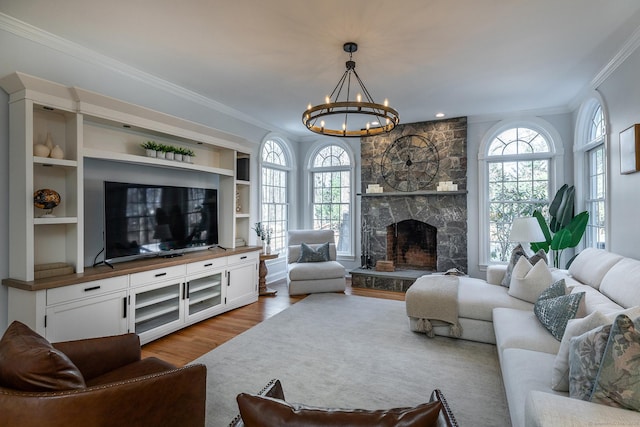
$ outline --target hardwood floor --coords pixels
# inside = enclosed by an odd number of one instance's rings
[[[269,285],[269,287],[278,290],[277,296],[261,296],[257,302],[214,317],[198,323],[151,342],[142,347],[142,357],[154,356],[178,366],[183,366],[243,332],[303,299],[306,295],[289,297],[285,279]],[[397,300],[404,300],[404,293],[380,290],[356,288],[352,288],[348,280],[345,294]]]

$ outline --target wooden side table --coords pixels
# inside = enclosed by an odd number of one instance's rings
[[[266,286],[266,278],[268,271],[265,261],[274,259],[279,257],[278,253],[267,254],[261,253],[259,257],[259,296],[274,296],[278,291],[271,289]]]

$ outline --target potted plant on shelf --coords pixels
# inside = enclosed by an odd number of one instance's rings
[[[174,155],[174,160],[181,162],[183,161],[183,157],[186,150],[187,149],[185,149],[181,147],[177,147],[175,150]]]
[[[545,252],[553,251],[553,263],[554,267],[559,268],[562,254],[565,249],[576,247],[584,235],[589,216],[588,212],[584,211],[574,216],[575,187],[565,184],[558,191],[549,207],[549,211],[550,221],[548,225],[542,213],[538,210],[534,211],[533,216],[537,218],[546,240],[543,242],[531,243],[531,249],[535,252],[542,248]],[[574,255],[566,264],[565,268],[568,268],[575,257]]]
[[[148,141],[142,144],[141,143],[142,148],[146,150],[146,156],[151,157],[157,157],[157,151],[160,145],[153,141]]]
[[[166,150],[165,153],[165,158],[168,160],[174,160],[175,156],[175,147],[169,145],[165,145]]]
[[[193,157],[195,157],[195,154],[193,150],[189,149],[184,149],[185,152],[183,154],[183,161],[187,163],[191,163]]]

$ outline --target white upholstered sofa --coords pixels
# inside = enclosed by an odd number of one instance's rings
[[[556,357],[561,345],[539,321],[533,311],[533,304],[510,296],[506,287],[500,285],[506,269],[502,266],[491,266],[487,272],[487,280],[465,277],[460,277],[458,295],[458,311],[463,339],[496,344],[513,427],[566,426],[640,426],[640,412],[616,408],[570,398],[568,392],[552,390],[552,379]],[[568,289],[573,293],[585,291],[583,312],[585,316],[597,311],[612,318],[620,311],[631,308],[634,314],[640,312],[640,261],[596,249],[585,249],[577,257],[568,270],[552,270],[553,281],[564,278]],[[449,326],[434,326],[435,335],[449,336]],[[415,331],[420,331],[417,319],[409,318],[410,328]]]
[[[287,281],[290,295],[324,292],[343,292],[346,287],[345,267],[336,260],[337,254],[333,230],[289,230],[288,235],[288,268]],[[298,262],[301,252],[301,244],[304,243],[317,250],[322,244],[329,243],[329,260],[322,262]]]

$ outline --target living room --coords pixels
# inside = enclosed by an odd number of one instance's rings
[[[173,15],[211,31],[202,37],[212,41],[181,51],[180,29],[154,44],[154,34],[128,33],[129,28],[140,28],[144,8],[119,13],[71,1],[62,2],[54,8],[43,0],[0,4],[0,78],[19,72],[72,88],[79,88],[210,128],[238,143],[237,151],[250,154],[250,177],[261,176],[261,151],[268,140],[280,141],[291,155],[289,229],[311,228],[309,160],[321,145],[334,141],[349,150],[353,163],[353,214],[351,251],[338,259],[348,272],[361,266],[367,245],[361,208],[381,196],[356,197],[371,183],[387,184],[364,168],[369,146],[358,138],[331,138],[310,133],[299,119],[308,102],[321,99],[333,88],[348,58],[342,43],[357,41],[360,49],[352,54],[363,79],[375,97],[386,98],[400,113],[400,126],[440,123],[466,117],[465,175],[452,180],[466,193],[465,265],[455,265],[474,278],[485,278],[488,265],[492,264],[489,242],[488,198],[485,175],[486,146],[504,128],[537,125],[554,143],[554,167],[550,174],[549,197],[565,182],[577,187],[577,211],[586,210],[587,192],[583,145],[585,112],[596,101],[602,106],[605,120],[606,188],[604,233],[607,251],[640,260],[640,230],[636,225],[637,192],[640,174],[621,173],[620,133],[640,122],[640,90],[635,79],[640,65],[640,6],[633,0],[604,5],[596,1],[573,1],[561,6],[547,0],[537,7],[519,5],[540,23],[539,33],[523,35],[508,6],[498,1],[489,8],[467,0],[456,14],[448,13],[446,5],[409,2],[404,13],[391,6],[376,3],[374,7],[357,1],[347,7],[337,2],[325,5],[327,9],[347,8],[325,20],[335,25],[321,33],[310,35],[311,27],[304,6],[278,2],[268,11],[253,2],[217,6],[210,11],[212,26],[196,12],[149,10],[155,31],[173,33]],[[9,255],[17,243],[10,238],[10,189],[16,179],[10,175],[10,142],[9,94],[0,92],[0,184],[2,199],[0,226],[0,279],[10,278]],[[432,16],[469,28],[474,21],[501,23],[506,30],[484,38],[486,28],[473,27],[481,45],[470,46],[471,41],[453,35],[437,38],[424,35]],[[124,176],[134,179],[141,173],[133,168],[93,158],[85,159],[84,172],[93,182]],[[83,263],[89,267],[102,246],[101,222],[89,211],[84,214],[86,224]],[[261,187],[252,181],[246,203],[252,207],[244,220],[247,244],[260,244],[252,228],[256,222],[269,220],[261,216]],[[490,63],[504,71],[516,66],[510,63],[511,50],[520,45],[531,52],[525,72],[520,61],[515,72],[501,74],[504,87],[489,85]],[[452,74],[460,84],[443,87],[448,96],[435,106],[436,88],[421,85],[433,75]],[[150,51],[186,64],[184,72],[136,61]],[[312,51],[303,57],[301,44],[269,44],[265,26],[288,29],[274,39],[281,42],[297,32],[302,44]],[[454,64],[460,68],[445,69],[426,60],[446,50],[447,37],[452,37]],[[272,65],[271,73],[292,84],[267,89],[268,84],[259,87],[252,73],[266,72],[266,66]],[[286,278],[286,262],[284,256],[269,262],[268,283]],[[262,111],[279,109],[278,91],[283,97],[294,91],[295,101],[282,97],[286,116],[273,119]],[[493,92],[480,91],[460,69],[470,69]],[[0,287],[0,314],[9,312],[7,286]],[[289,62],[301,63],[309,67],[295,75],[285,74]],[[231,21],[243,15],[234,25],[249,36],[228,32],[222,21]],[[533,54],[546,48],[558,56],[545,56],[547,62],[538,62]],[[386,29],[378,34],[372,29],[392,21],[404,31]],[[547,81],[529,88],[529,73]],[[397,85],[396,80],[415,81],[415,88]],[[197,171],[183,183],[203,181]],[[7,316],[0,316],[0,332],[8,327]],[[413,90],[422,100],[405,101]],[[581,32],[574,37],[563,38],[569,29]],[[224,102],[236,93],[237,102],[229,106]],[[207,80],[211,81],[207,91],[196,90]],[[92,19],[73,24],[84,13]],[[284,250],[282,235],[274,252]],[[443,120],[434,116],[442,109],[447,114]],[[226,45],[226,49],[208,47],[208,43]],[[198,57],[207,54],[216,57],[209,62]],[[512,45],[499,44],[499,39],[511,39]],[[484,62],[476,53],[486,51]],[[168,176],[179,176],[181,172],[168,172]]]

